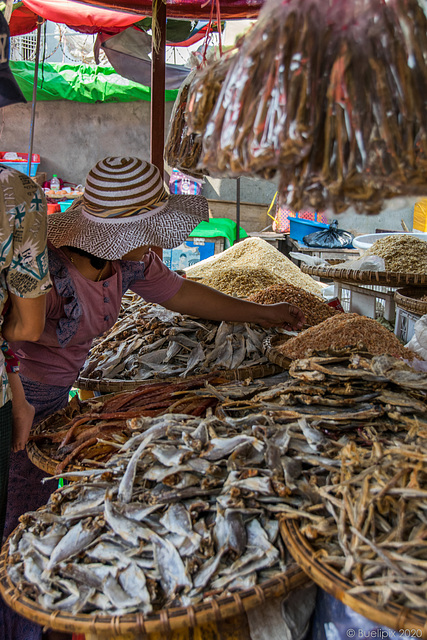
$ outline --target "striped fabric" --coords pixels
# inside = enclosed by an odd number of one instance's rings
[[[167,201],[168,195],[165,189],[163,180],[157,167],[138,158],[132,157],[107,157],[96,164],[87,176],[83,201],[85,210],[94,215],[104,218],[114,217],[115,218],[135,216],[157,208]]]

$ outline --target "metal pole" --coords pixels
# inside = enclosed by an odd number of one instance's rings
[[[236,242],[239,242],[240,238],[240,177],[236,179]]]
[[[30,177],[31,173],[32,153],[34,136],[35,114],[36,110],[38,75],[40,49],[41,33],[41,27],[44,21],[45,20],[38,15],[37,28],[36,53],[35,62],[34,82],[33,87],[32,105],[30,129],[30,133],[28,153],[27,175]]]

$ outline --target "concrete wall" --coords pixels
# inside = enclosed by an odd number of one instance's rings
[[[87,172],[99,159],[109,155],[135,155],[149,160],[150,143],[149,138],[150,103],[144,101],[125,103],[105,103],[89,104],[64,101],[41,101],[36,106],[33,152],[41,154],[40,172],[46,172],[48,180],[56,172],[63,180],[77,184],[84,183]],[[401,218],[412,230],[413,204],[420,198],[397,198],[386,203],[382,212],[376,216],[359,215],[351,208],[338,216],[340,227],[350,230],[357,234],[374,232],[376,228],[401,230]],[[272,222],[265,214],[277,188],[275,182],[241,177],[240,182],[241,214],[241,225],[248,231],[261,231]],[[31,104],[10,106],[0,110],[0,151],[28,152],[31,115]],[[202,193],[211,201],[211,213],[216,217],[229,217],[235,220],[236,180],[206,178]],[[165,126],[167,130],[173,103],[168,102],[166,106]]]
[[[149,138],[150,103],[142,101],[125,103],[108,103],[90,104],[64,101],[41,101],[36,106],[33,152],[41,155],[39,171],[46,172],[49,180],[54,172],[65,181],[77,183],[84,183],[87,172],[99,159],[110,155],[135,155],[149,160],[150,143]],[[0,151],[28,152],[31,115],[31,104],[10,106],[1,110],[3,126],[0,137]],[[172,103],[167,103],[166,116],[169,122]]]

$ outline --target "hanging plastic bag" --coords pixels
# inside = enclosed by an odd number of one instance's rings
[[[360,258],[356,260],[346,261],[345,266],[346,270],[373,271],[377,272],[385,271],[385,263],[384,258],[376,255],[365,255]]]
[[[298,252],[290,252],[289,255],[290,257],[303,263],[308,266],[313,267],[321,266],[328,267],[331,265],[327,261],[319,257],[315,256],[311,256],[307,254],[303,254]]]
[[[351,233],[344,230],[338,229],[338,221],[334,219],[327,229],[321,230],[307,235],[303,237],[303,242],[308,246],[312,247],[335,248],[352,248],[352,241],[354,236]]]

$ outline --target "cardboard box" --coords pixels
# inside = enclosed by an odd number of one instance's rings
[[[43,183],[46,182],[47,178],[47,173],[45,172],[37,172],[35,176],[33,178],[34,181],[41,186],[43,186]]]

